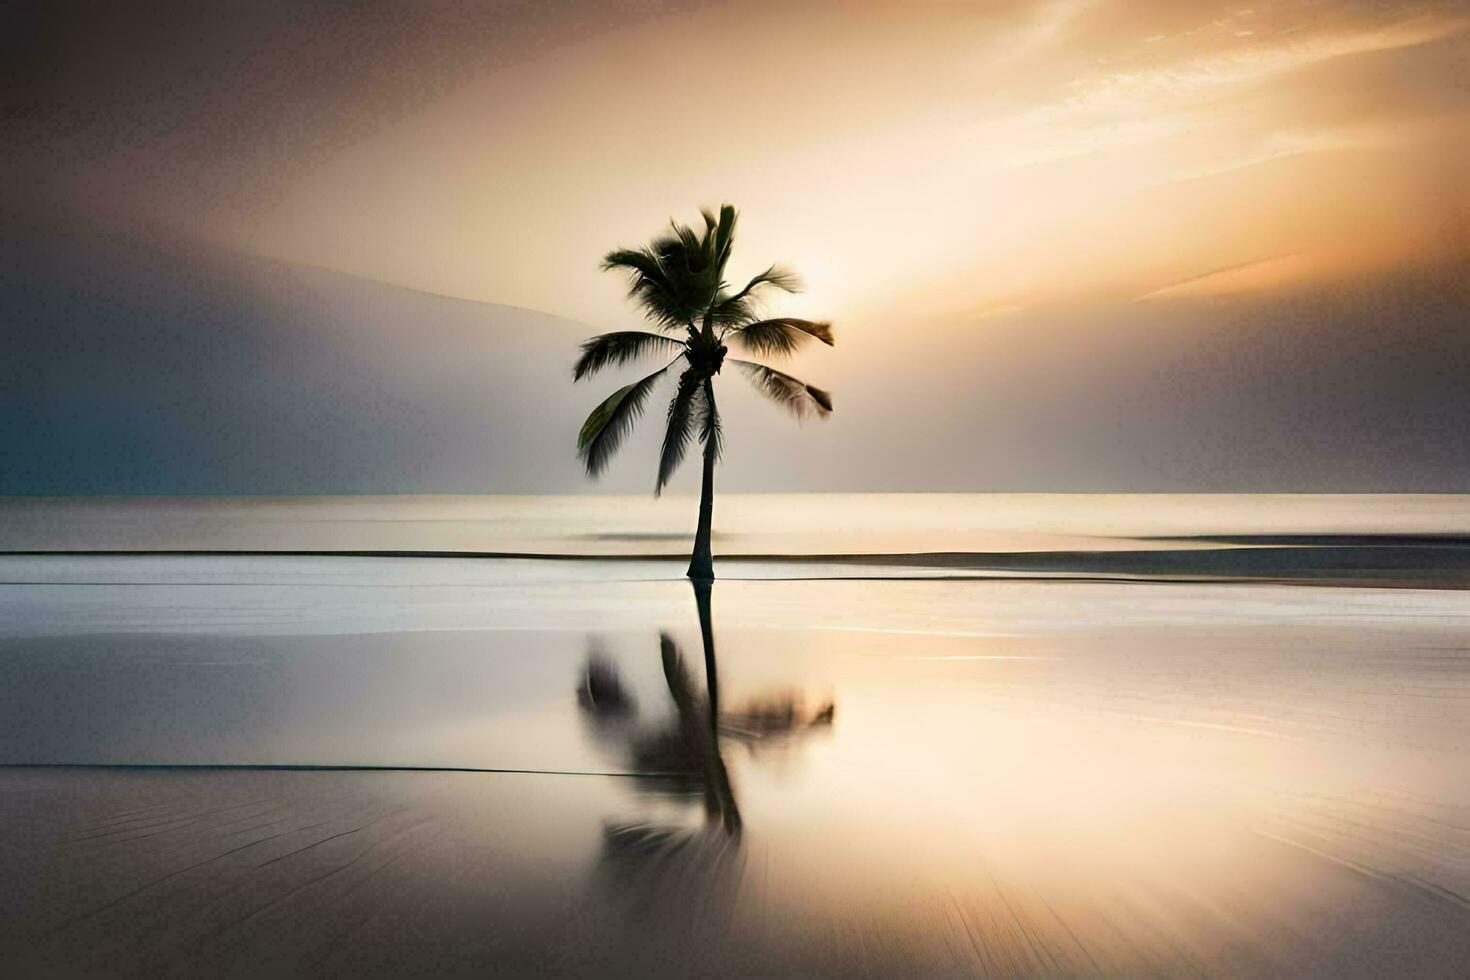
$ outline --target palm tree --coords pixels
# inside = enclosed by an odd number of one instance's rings
[[[658,380],[680,360],[685,362],[669,407],[654,495],[658,495],[681,463],[693,434],[703,447],[703,469],[698,526],[688,576],[698,581],[713,580],[711,537],[714,467],[722,451],[722,431],[712,383],[724,364],[728,341],[755,355],[787,357],[813,339],[833,345],[831,324],[788,317],[761,319],[760,297],[772,290],[796,292],[801,286],[794,273],[773,265],[735,291],[724,280],[738,214],[733,206],[723,205],[718,215],[703,209],[704,233],[670,220],[671,229],[641,248],[609,251],[602,263],[603,271],[622,271],[630,277],[629,296],[662,332],[618,331],[586,340],[573,374],[576,382],[600,370],[650,356],[673,355],[668,364],[644,378],[618,389],[592,411],[579,432],[578,451],[590,476],[599,476],[633,427]],[[800,419],[813,413],[823,418],[832,411],[831,394],[775,369],[755,362],[731,358],[757,389]]]

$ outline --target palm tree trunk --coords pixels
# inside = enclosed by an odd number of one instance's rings
[[[713,483],[715,464],[716,446],[714,438],[708,438],[704,446],[700,505],[697,531],[687,577],[696,581],[713,581],[714,575],[711,548],[713,498]]]

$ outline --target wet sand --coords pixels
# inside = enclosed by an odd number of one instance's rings
[[[1127,850],[1107,852],[1073,827],[996,828],[986,815],[999,804],[975,807],[961,836],[940,811],[893,826],[805,798],[778,811],[749,805],[743,839],[696,838],[671,853],[618,853],[607,842],[607,825],[635,806],[617,780],[600,777],[251,772],[202,774],[29,772],[5,777],[7,905],[26,887],[25,910],[5,927],[5,961],[29,974],[207,975],[493,973],[979,975],[1462,976],[1470,952],[1465,909],[1412,881],[1358,867],[1292,840],[1191,814],[1180,825],[1139,827]],[[1360,807],[1336,818],[1369,817]]]
[[[7,558],[0,565],[0,762],[100,768],[0,768],[0,956],[33,972],[174,975],[505,973],[1464,976],[1470,952],[1470,598],[1462,591],[1265,584],[843,579],[716,582],[708,651],[694,592],[669,563],[272,558]]]

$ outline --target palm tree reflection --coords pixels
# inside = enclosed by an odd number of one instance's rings
[[[605,827],[604,866],[631,874],[678,868],[681,877],[696,867],[712,875],[726,875],[738,863],[743,821],[721,745],[732,741],[753,748],[831,726],[835,707],[830,701],[809,713],[796,692],[784,691],[746,702],[732,711],[721,708],[710,604],[711,583],[697,581],[694,586],[704,653],[704,683],[702,692],[677,642],[666,632],[659,639],[663,679],[674,708],[673,717],[652,728],[637,725],[637,705],[613,662],[595,649],[591,651],[578,688],[579,702],[601,740],[616,744],[631,770],[647,777],[636,781],[638,791],[678,799],[702,799],[704,819],[696,825],[650,821],[610,822]]]

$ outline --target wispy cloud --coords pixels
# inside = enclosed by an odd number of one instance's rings
[[[1084,113],[1131,113],[1144,103],[1153,106],[1192,103],[1321,62],[1349,55],[1408,48],[1457,33],[1470,26],[1470,19],[1420,16],[1382,26],[1304,36],[1280,35],[1258,35],[1253,31],[1230,31],[1230,37],[1242,39],[1223,52],[1191,53],[1177,60],[1133,70],[1112,72],[1096,79],[1078,81],[1077,92],[1065,102],[1069,109]]]

